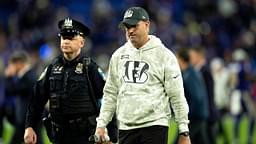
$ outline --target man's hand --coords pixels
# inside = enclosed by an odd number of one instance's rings
[[[5,70],[5,76],[8,77],[15,76],[17,72],[17,68],[16,68],[15,64],[11,63],[10,62]]]
[[[36,144],[37,140],[37,136],[35,132],[32,127],[27,128],[25,129],[24,140],[25,144]]]
[[[188,136],[179,135],[179,137],[178,144],[191,144],[190,139],[190,137]]]
[[[100,142],[96,144],[100,144],[104,143],[109,142],[109,138],[108,135],[107,130],[106,128],[96,128],[95,135],[99,136],[100,140]],[[108,139],[106,139],[107,137],[108,137]]]

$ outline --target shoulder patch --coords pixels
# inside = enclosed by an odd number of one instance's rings
[[[39,81],[43,79],[45,77],[48,67],[46,67],[39,77],[37,81]]]
[[[106,81],[106,77],[103,71],[99,66],[98,68],[98,73],[100,74],[104,81]]]

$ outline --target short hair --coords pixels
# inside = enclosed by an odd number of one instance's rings
[[[189,48],[197,53],[202,54],[200,55],[205,55],[206,49],[205,51],[205,47],[201,46],[196,46]]]
[[[25,63],[29,61],[29,57],[27,52],[23,51],[16,51],[12,54],[11,55],[9,59],[10,62],[15,63],[20,62]]]
[[[184,61],[188,63],[190,62],[189,49],[187,48],[179,48],[176,53],[177,53],[178,56]]]

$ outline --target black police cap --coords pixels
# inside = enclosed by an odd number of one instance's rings
[[[67,18],[64,19],[59,21],[58,26],[58,27],[60,30],[60,35],[64,36],[67,35],[73,35],[75,34],[80,35],[84,37],[89,35],[90,33],[90,29],[85,25],[80,22],[77,21],[73,19]]]

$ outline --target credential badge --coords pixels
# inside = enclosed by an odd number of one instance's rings
[[[124,19],[127,18],[132,17],[133,13],[133,11],[132,10],[128,10],[125,12]]]
[[[75,70],[76,73],[79,74],[83,73],[83,64],[82,63],[78,63]]]
[[[72,20],[68,18],[66,19],[65,19],[64,23],[64,27],[72,27]]]

